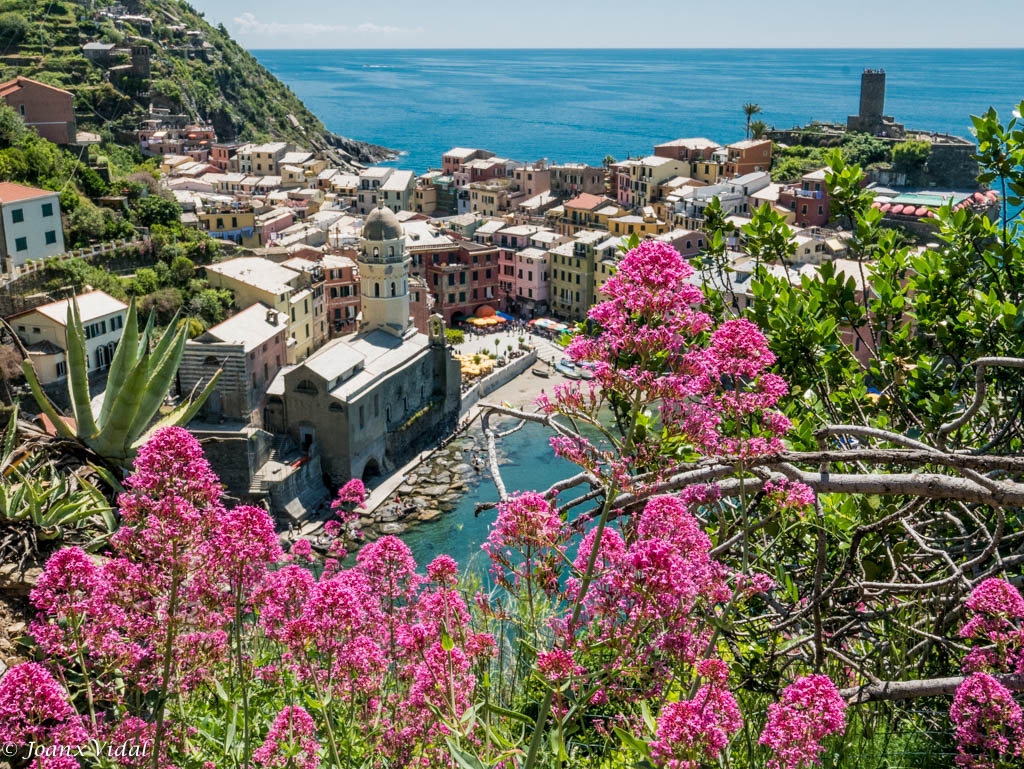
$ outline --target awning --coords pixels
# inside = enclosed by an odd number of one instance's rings
[[[511,321],[515,318],[511,315],[499,311],[495,314],[499,317],[507,321]]]
[[[477,308],[474,314],[477,318],[486,318],[495,316],[496,312],[494,308],[488,305],[484,305]]]

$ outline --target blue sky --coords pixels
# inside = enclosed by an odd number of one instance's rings
[[[821,0],[818,4],[753,0],[522,0],[498,3],[488,0],[390,0],[378,3],[348,0],[190,0],[212,24],[222,23],[240,43],[250,48],[546,48],[662,47],[666,48],[779,47],[783,48],[878,47],[1021,47],[1024,24],[1024,0]]]

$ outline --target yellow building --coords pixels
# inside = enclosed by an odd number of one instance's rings
[[[315,271],[297,271],[261,257],[240,257],[206,266],[206,273],[211,287],[227,289],[233,291],[236,308],[243,309],[260,302],[284,314],[287,318],[289,336],[288,347],[288,364],[302,361],[315,349],[318,338],[323,338],[318,324],[323,325],[325,316],[323,305],[322,276]]]
[[[609,220],[608,225],[608,231],[612,234],[618,236],[627,236],[636,234],[641,237],[661,235],[671,229],[665,221],[652,214],[630,215],[617,217]]]
[[[244,210],[228,207],[200,211],[196,213],[199,229],[214,238],[231,241],[238,244],[250,247],[255,247],[261,245],[256,230],[256,215],[251,209]]]
[[[549,258],[551,282],[550,303],[552,313],[561,318],[582,321],[595,300],[594,284],[598,245],[608,241],[608,233],[598,231],[583,231],[576,234],[574,240],[549,249]]]

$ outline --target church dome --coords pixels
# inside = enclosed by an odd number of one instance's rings
[[[365,220],[361,235],[363,239],[371,241],[383,241],[399,239],[403,237],[402,226],[396,215],[389,207],[378,207],[371,211]]]

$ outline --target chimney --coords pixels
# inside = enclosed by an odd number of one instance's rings
[[[273,326],[277,326],[277,315],[276,311],[272,309],[268,309],[266,316],[266,322]]]

